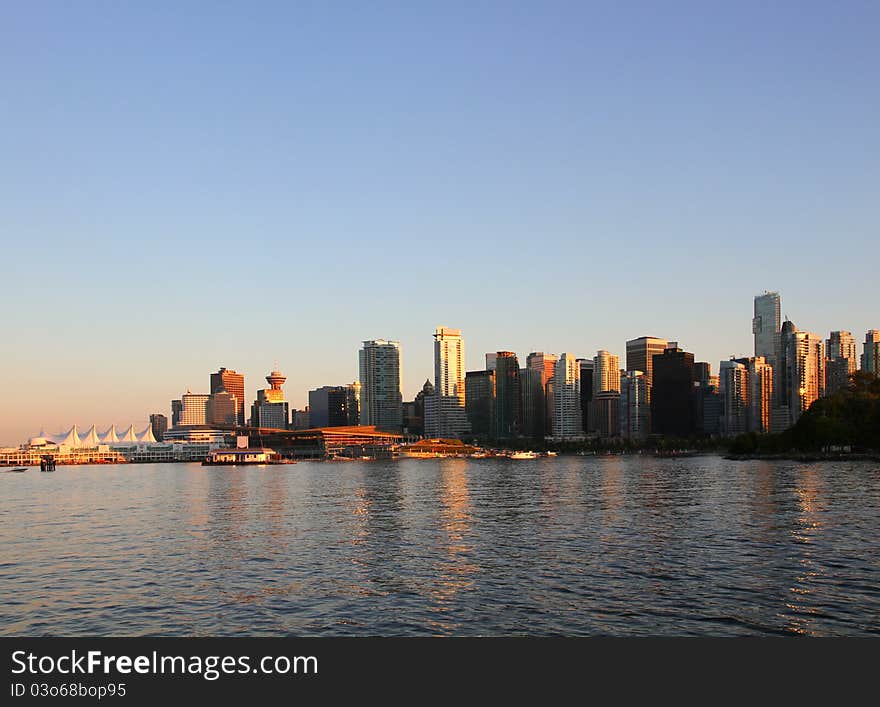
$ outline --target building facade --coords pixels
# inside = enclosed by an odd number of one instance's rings
[[[526,359],[526,368],[537,372],[540,377],[540,390],[538,394],[539,399],[534,402],[540,419],[534,423],[535,427],[542,426],[544,431],[539,435],[532,435],[536,438],[552,435],[552,426],[554,406],[553,401],[553,388],[552,383],[555,372],[555,367],[558,357],[554,354],[549,354],[542,352],[531,352]]]
[[[861,370],[876,377],[880,377],[880,330],[872,329],[866,333],[861,360]]]
[[[496,353],[495,376],[495,386],[496,394],[495,405],[494,438],[499,439],[509,438],[519,436],[521,424],[521,406],[519,374],[519,367],[516,354],[509,351],[500,351]]]
[[[620,419],[620,433],[623,438],[635,441],[645,440],[649,433],[649,413],[650,407],[647,397],[647,377],[644,372],[636,370],[622,373],[621,378],[619,407]]]
[[[218,372],[210,374],[210,390],[211,394],[224,390],[236,397],[236,420],[239,425],[244,426],[245,422],[244,402],[245,398],[245,387],[244,376],[231,369],[221,367]]]
[[[271,387],[257,391],[257,398],[251,407],[251,423],[254,427],[277,429],[288,429],[290,425],[289,404],[284,398],[283,387],[286,377],[276,369],[266,376],[266,380]]]
[[[694,400],[694,359],[693,354],[671,345],[668,349],[653,358],[654,375],[651,397],[651,424],[653,433],[674,437],[687,438],[696,433],[696,418]]]
[[[436,328],[434,335],[434,364],[435,376],[434,385],[437,398],[437,412],[436,435],[431,436],[447,438],[456,438],[470,431],[466,409],[464,346],[460,330],[441,326]]]
[[[360,393],[360,419],[362,425],[373,425],[382,430],[395,431],[402,429],[401,359],[399,342],[386,340],[369,340],[363,342],[363,348],[359,351]]]
[[[488,439],[494,437],[495,405],[496,400],[495,381],[496,372],[492,370],[466,372],[466,411],[471,432],[476,437]]]
[[[580,377],[580,364],[573,353],[562,353],[556,363],[553,383],[554,401],[553,438],[561,440],[584,438],[581,410]]]

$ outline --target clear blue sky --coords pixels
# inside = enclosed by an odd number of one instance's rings
[[[463,328],[469,369],[481,367],[485,350],[572,352],[585,357],[604,347],[623,356],[625,340],[645,333],[675,339],[717,369],[719,359],[751,352],[751,298],[765,288],[781,290],[784,310],[801,328],[822,332],[880,327],[877,287],[880,214],[880,4],[873,2],[443,2],[430,3],[6,2],[0,5],[0,289],[2,296],[0,444],[17,443],[40,427],[143,422],[184,390],[206,391],[209,373],[221,364],[244,372],[250,399],[277,357],[291,402],[301,408],[309,388],[355,380],[360,340],[390,337],[401,341],[407,398],[432,374],[431,332],[437,324]]]

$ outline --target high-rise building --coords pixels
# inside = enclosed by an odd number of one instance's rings
[[[542,439],[545,435],[545,403],[544,390],[541,380],[541,375],[539,371],[526,367],[520,369],[519,374],[522,417],[521,431],[522,435],[534,439]]]
[[[593,397],[590,415],[591,432],[597,433],[603,437],[613,437],[620,434],[620,393],[621,375],[619,357],[604,350],[599,350],[593,360]]]
[[[495,371],[497,353],[493,352],[485,354],[486,371],[487,370]]]
[[[589,433],[592,429],[590,421],[590,415],[593,398],[593,379],[594,363],[592,359],[578,359],[578,363],[580,367],[580,388],[582,425],[584,433]]]
[[[584,435],[581,411],[580,378],[580,365],[573,353],[562,353],[556,363],[553,382],[554,402],[553,437],[560,440],[582,438]]]
[[[773,379],[774,373],[773,368],[764,357],[750,357],[743,359],[737,359],[747,367],[749,382],[749,402],[747,428],[747,432],[768,433],[771,428],[771,414],[774,384]]]
[[[880,377],[880,330],[872,329],[867,332],[863,346],[863,352],[861,356],[861,370],[873,375],[875,377]]]
[[[539,435],[533,435],[537,438],[552,435],[552,424],[554,407],[552,381],[555,374],[555,365],[558,357],[553,354],[547,354],[543,352],[532,352],[527,356],[526,367],[537,372],[540,376],[540,381],[541,388],[539,394],[540,400],[534,401],[541,421],[535,423],[536,428],[539,425],[543,427],[543,433]]]
[[[481,371],[470,371],[466,373],[466,410],[472,434],[481,438],[492,438],[494,434],[495,408],[496,399],[495,382],[496,370],[483,370]]]
[[[780,356],[778,370],[780,379],[775,386],[777,393],[777,403],[772,415],[771,425],[775,433],[796,423],[803,412],[807,410],[813,402],[824,394],[825,382],[825,343],[818,334],[800,331],[791,321],[787,320],[783,323],[781,334]]]
[[[238,425],[245,426],[244,402],[245,398],[245,389],[244,376],[233,370],[222,367],[217,372],[210,375],[210,392],[213,394],[223,389],[235,396],[237,405],[236,410],[236,417]]]
[[[639,371],[643,372],[648,391],[648,398],[650,401],[650,392],[653,381],[653,356],[663,353],[669,343],[666,339],[647,336],[643,336],[626,342],[626,371]]]
[[[694,362],[694,375],[695,379],[694,396],[696,427],[698,432],[712,436],[720,434],[721,404],[719,389],[719,376],[711,375],[711,365],[707,362]]]
[[[346,385],[346,406],[347,418],[346,425],[351,426],[358,426],[360,422],[359,404],[361,387],[359,382],[355,381],[350,384]]]
[[[434,346],[435,394],[437,398],[437,437],[455,438],[469,431],[468,419],[466,409],[464,347],[460,329],[437,326],[434,335]]]
[[[433,384],[427,379],[423,387],[411,402],[405,402],[403,406],[403,420],[404,434],[410,435],[421,436],[425,434],[425,402],[427,398],[433,396]]]
[[[171,410],[172,414],[171,419],[172,428],[176,428],[181,425],[182,409],[182,399],[171,400]]]
[[[313,428],[347,426],[349,422],[349,390],[347,386],[325,386],[308,392],[310,419],[310,423]]]
[[[620,416],[620,435],[626,439],[635,440],[644,440],[649,434],[649,404],[647,398],[647,375],[641,371],[628,371],[621,374],[619,410]]]
[[[858,365],[857,348],[856,342],[850,331],[831,331],[829,338],[826,341],[826,371],[825,394],[829,395],[847,387],[850,377],[856,370]]]
[[[748,428],[749,394],[749,377],[747,367],[742,363],[735,360],[721,361],[719,378],[720,382],[721,410],[721,432],[723,436],[732,437],[744,434]]]
[[[395,431],[402,428],[402,375],[399,341],[380,340],[364,340],[363,347],[359,352],[359,365],[361,390],[360,415],[361,425],[372,425],[388,431]]]
[[[496,439],[500,439],[514,437],[520,435],[521,417],[521,405],[518,361],[515,353],[507,351],[499,351],[496,355],[495,382],[495,408],[494,435]]]
[[[211,396],[207,394],[193,394],[188,390],[181,398],[180,427],[184,427],[203,426],[207,425],[207,407]]]
[[[238,420],[237,414],[238,408],[237,400],[234,395],[223,388],[221,388],[210,395],[206,408],[206,412],[207,424],[211,426],[219,426],[236,425]]]
[[[774,291],[766,291],[762,294],[754,297],[754,315],[752,325],[752,329],[754,336],[754,355],[763,357],[773,366],[777,365],[780,354],[781,308],[781,299],[779,293]]]
[[[290,426],[289,405],[284,399],[283,387],[286,377],[276,369],[266,376],[266,381],[271,386],[267,389],[257,390],[257,398],[252,406],[251,415],[251,424],[256,427],[278,429],[286,429]]]
[[[696,432],[696,418],[694,400],[694,359],[693,354],[671,345],[662,354],[653,357],[653,383],[651,397],[651,424],[653,433],[669,436],[684,438],[689,437]]]
[[[152,432],[157,441],[163,441],[165,433],[168,428],[168,419],[164,414],[156,413],[149,416]]]

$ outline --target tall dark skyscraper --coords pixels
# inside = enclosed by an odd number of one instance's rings
[[[163,441],[165,432],[167,431],[168,425],[168,418],[163,414],[157,413],[155,414],[151,414],[149,418],[153,436],[159,442]]]
[[[591,432],[590,410],[592,406],[593,396],[593,382],[594,362],[590,359],[578,359],[580,370],[580,403],[582,419],[582,429],[586,433]]]
[[[694,355],[676,347],[666,349],[662,354],[653,356],[653,390],[651,398],[651,407],[652,431],[656,434],[683,438],[693,435],[696,430],[695,399],[694,394]]]
[[[245,418],[244,407],[245,391],[244,376],[233,370],[223,367],[217,372],[210,375],[210,392],[212,395],[225,389],[229,393],[236,397],[236,413],[237,423],[243,427],[245,424]]]
[[[484,370],[467,372],[465,385],[466,397],[466,411],[472,434],[481,438],[492,438],[494,433],[495,405],[496,401],[495,390],[495,370]]]
[[[521,404],[518,360],[514,352],[504,351],[499,351],[496,358],[495,373],[495,386],[496,392],[494,430],[495,439],[514,437],[520,433],[521,419]]]

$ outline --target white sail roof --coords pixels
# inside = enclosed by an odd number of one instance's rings
[[[152,425],[148,425],[146,429],[138,436],[138,441],[143,442],[152,443],[156,443],[157,441],[153,434],[152,429]]]
[[[133,424],[125,431],[119,441],[126,442],[136,442],[138,441],[136,433],[135,433]]]
[[[82,442],[78,434],[75,423],[62,440],[58,441],[59,446],[80,447],[82,446]]]
[[[100,440],[96,431],[96,426],[93,424],[84,437],[81,438],[81,442],[82,446],[90,448],[96,447],[100,444]]]
[[[115,423],[108,430],[105,434],[101,435],[100,439],[105,443],[114,443],[120,441],[117,433]]]

